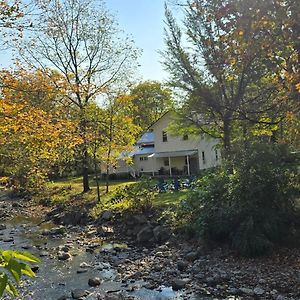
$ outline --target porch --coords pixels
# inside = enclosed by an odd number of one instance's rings
[[[152,161],[153,168],[152,173],[153,176],[158,175],[165,176],[185,175],[189,176],[191,175],[195,175],[199,173],[199,167],[198,150],[188,150],[186,151],[159,152],[152,153],[148,156]]]

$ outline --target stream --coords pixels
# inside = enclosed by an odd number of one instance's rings
[[[182,299],[210,299],[191,295],[186,295],[182,292],[174,292],[171,287],[162,286],[158,289],[149,289],[146,282],[135,280],[122,280],[116,269],[107,261],[106,256],[112,250],[117,257],[130,257],[130,248],[125,244],[115,244],[105,243],[100,240],[90,240],[81,227],[73,226],[68,227],[65,233],[64,227],[58,228],[50,223],[46,223],[39,225],[40,219],[27,219],[23,217],[16,217],[5,222],[3,228],[0,232],[0,249],[8,249],[28,251],[40,258],[41,262],[35,279],[24,277],[20,285],[20,296],[18,299],[28,300],[43,299],[41,300],[86,299],[126,299],[155,300]],[[101,284],[95,287],[88,286],[89,279],[98,277],[102,280]],[[116,295],[115,298],[108,296],[106,295]],[[70,254],[71,259],[65,259]],[[3,299],[10,299],[7,295]],[[82,299],[79,295],[85,295]],[[122,294],[123,298],[119,295]]]

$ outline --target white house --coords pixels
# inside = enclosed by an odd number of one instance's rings
[[[191,175],[198,174],[201,170],[217,166],[221,161],[221,156],[220,149],[216,147],[219,141],[208,137],[184,135],[185,136],[175,136],[168,133],[167,129],[172,119],[172,112],[168,112],[153,124],[149,128],[147,132],[143,134],[134,147],[133,151],[129,154],[132,158],[133,163],[130,167],[123,163],[116,169],[116,173],[131,173],[133,176],[145,174],[158,175]]]

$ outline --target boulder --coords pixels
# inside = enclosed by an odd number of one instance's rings
[[[72,298],[75,299],[81,299],[87,296],[90,293],[86,290],[80,289],[76,289],[74,290],[73,290],[71,294],[72,294]]]
[[[179,271],[184,271],[188,266],[188,262],[182,260],[177,262],[177,267]]]
[[[95,278],[90,278],[88,281],[88,285],[93,287],[98,286],[102,283],[102,280],[98,277],[93,277]]]
[[[132,218],[133,222],[136,224],[146,224],[148,220],[147,219],[144,215],[134,215]]]
[[[159,225],[160,226],[156,226],[153,230],[153,233],[156,241],[159,242],[164,242],[168,240],[170,236],[170,232],[164,227]]]
[[[101,215],[101,219],[104,221],[108,221],[112,219],[113,217],[113,212],[109,210],[105,210],[107,211],[103,211]]]
[[[179,279],[174,279],[171,283],[171,285],[174,291],[177,291],[184,288],[186,286],[187,282],[187,280]]]
[[[140,243],[148,243],[154,240],[154,235],[152,227],[149,225],[145,225],[137,234],[137,241]]]
[[[67,260],[71,258],[71,254],[66,252],[59,252],[58,255],[58,259],[61,260]]]

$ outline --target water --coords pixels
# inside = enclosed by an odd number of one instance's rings
[[[23,250],[29,248],[28,251],[37,256],[46,251],[49,255],[42,257],[36,279],[29,279],[24,277],[20,287],[21,294],[18,299],[27,300],[56,300],[65,295],[71,299],[71,291],[78,289],[88,290],[90,294],[89,299],[97,299],[96,293],[104,292],[123,291],[126,295],[134,297],[133,299],[148,300],[160,300],[183,299],[183,295],[180,291],[175,293],[170,287],[161,287],[159,291],[155,290],[151,290],[144,287],[146,283],[141,281],[127,284],[122,283],[116,270],[106,264],[105,260],[102,259],[100,249],[98,247],[94,253],[87,252],[86,247],[89,240],[82,237],[81,232],[78,230],[59,238],[41,235],[43,230],[51,230],[55,225],[48,223],[38,225],[41,221],[35,218],[27,219],[21,217],[17,217],[6,223],[7,229],[0,231],[0,249],[6,249]],[[57,259],[58,246],[71,245],[70,253],[72,254],[72,259],[67,261],[61,261]],[[93,288],[88,286],[88,279],[95,277],[101,277],[104,281],[99,287]],[[116,248],[126,248],[127,244],[109,244],[103,243],[102,249],[110,250]],[[77,271],[83,262],[93,267],[87,268],[87,272],[78,274]],[[8,237],[14,237],[14,242],[3,242]],[[184,299],[205,299],[192,296]],[[101,239],[97,243],[102,244]],[[101,265],[102,269],[97,269]]]

